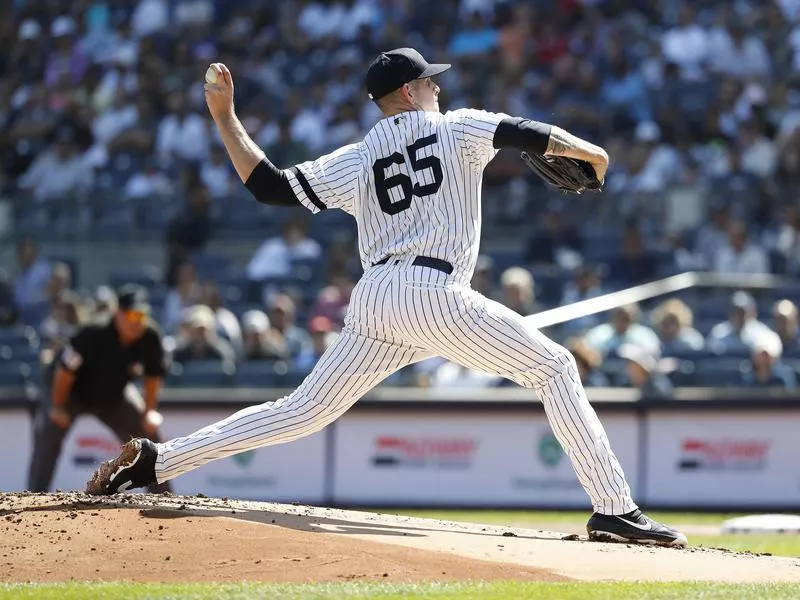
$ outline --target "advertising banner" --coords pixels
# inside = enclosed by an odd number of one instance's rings
[[[268,501],[296,501],[308,503],[321,503],[325,496],[325,430],[294,442],[252,450],[206,464],[173,480],[174,493],[190,495],[203,492],[206,496]],[[232,411],[183,409],[164,409],[163,435],[168,439],[189,434],[230,415]]]
[[[751,506],[796,506],[800,495],[800,444],[798,436],[800,429],[800,411],[787,411],[783,413],[727,410],[689,413],[654,412],[647,415],[646,501],[657,505],[746,507]]]
[[[31,416],[25,408],[4,408],[0,414],[0,437],[2,444],[7,453],[0,462],[0,491],[21,491],[27,488],[27,480],[28,468],[33,445],[33,434]]]
[[[63,443],[61,453],[50,489],[73,490],[84,490],[86,482],[100,462],[114,458],[119,454],[120,445],[114,433],[93,416],[81,416],[75,421]]]
[[[338,503],[363,503],[389,506],[407,503],[420,505],[589,507],[589,499],[579,484],[569,461],[551,431],[544,415],[516,415],[502,414],[459,415],[449,412],[414,416],[398,412],[375,414],[349,413],[336,423],[333,486],[334,501]],[[610,414],[603,419],[616,452],[626,470],[632,486],[636,486],[637,466],[637,431],[635,415]]]

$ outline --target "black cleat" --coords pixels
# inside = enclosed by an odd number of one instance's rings
[[[156,446],[152,441],[142,438],[136,438],[123,445],[120,454],[117,458],[103,462],[97,469],[87,483],[86,492],[93,495],[109,495],[126,491],[130,489],[148,486],[156,482],[155,469],[156,460],[158,455]]]
[[[689,544],[686,536],[678,531],[651,519],[638,510],[622,515],[605,515],[595,512],[588,521],[587,530],[590,540],[608,542],[621,542],[679,547],[685,547]]]

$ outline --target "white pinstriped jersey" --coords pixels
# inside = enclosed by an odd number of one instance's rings
[[[575,361],[567,350],[537,331],[523,316],[471,289],[469,282],[478,252],[481,218],[480,192],[483,167],[496,155],[492,140],[497,124],[507,116],[469,109],[444,113],[410,112],[380,120],[361,142],[285,171],[300,202],[314,212],[330,207],[342,208],[357,218],[361,259],[366,271],[353,290],[343,330],[297,389],[276,401],[248,407],[223,420],[188,435],[159,444],[155,473],[160,484],[211,461],[259,447],[289,442],[317,432],[346,412],[358,399],[398,369],[437,355],[467,368],[501,376],[537,391],[556,435],[597,512],[622,515],[636,508],[619,462],[611,450],[605,431],[586,397]],[[415,256],[427,256],[450,262],[454,267],[452,274],[431,264],[416,264]],[[390,255],[398,258],[370,267]]]
[[[451,262],[458,279],[470,279],[478,254],[481,229],[481,187],[483,169],[498,151],[492,145],[497,124],[509,115],[470,109],[462,109],[445,113],[416,111],[403,113],[380,120],[368,133],[362,142],[345,146],[327,155],[285,171],[300,202],[313,212],[335,207],[354,215],[358,223],[360,256],[364,269],[390,255],[423,255]]]

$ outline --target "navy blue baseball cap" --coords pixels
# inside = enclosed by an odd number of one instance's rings
[[[380,54],[369,66],[366,76],[366,85],[369,97],[374,101],[383,97],[404,85],[416,79],[434,76],[443,72],[450,68],[451,64],[429,64],[419,52],[411,48],[398,48]]]

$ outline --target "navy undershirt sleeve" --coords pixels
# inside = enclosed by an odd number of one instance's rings
[[[510,117],[503,120],[498,124],[493,137],[493,147],[498,148],[513,148],[542,154],[546,151],[552,126],[549,124],[518,117]]]
[[[265,157],[254,169],[245,183],[245,187],[249,190],[256,200],[261,203],[273,205],[291,206],[300,204],[285,173],[274,165]]]

